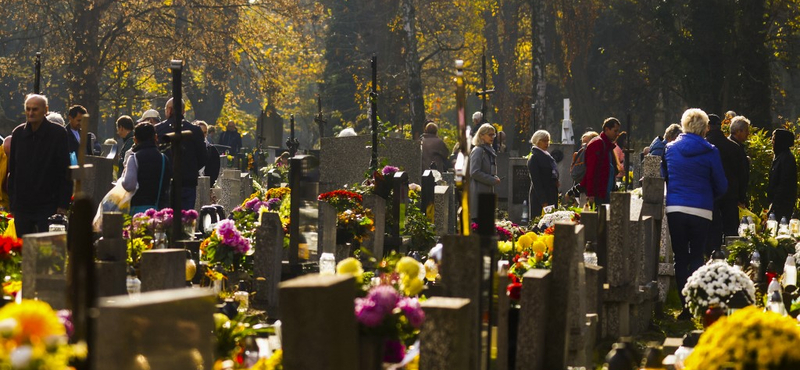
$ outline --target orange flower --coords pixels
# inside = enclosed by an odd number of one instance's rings
[[[24,300],[19,304],[8,304],[0,309],[0,321],[11,319],[15,320],[17,325],[13,332],[13,339],[18,343],[29,343],[42,341],[51,336],[57,336],[66,334],[65,328],[56,315],[55,311],[46,303],[42,301]]]

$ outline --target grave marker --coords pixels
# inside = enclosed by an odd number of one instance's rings
[[[420,332],[420,355],[419,370],[454,369],[469,369],[470,348],[470,323],[473,319],[469,312],[470,300],[463,298],[432,297],[420,304],[425,314],[426,319]]]
[[[261,215],[260,226],[255,229],[255,251],[253,257],[253,274],[255,295],[252,300],[253,308],[267,311],[268,317],[275,318],[279,316],[279,302],[278,285],[281,279],[284,231],[278,213],[266,212]]]
[[[46,302],[57,310],[66,308],[66,289],[67,285],[66,278],[67,242],[66,232],[29,233],[23,237],[22,258],[22,299],[38,299]]]

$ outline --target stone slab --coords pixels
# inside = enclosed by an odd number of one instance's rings
[[[122,261],[95,261],[95,276],[99,278],[96,281],[97,297],[107,297],[127,294],[127,288],[126,283],[128,266],[124,260]]]
[[[450,297],[467,298],[470,302],[467,307],[469,317],[473,318],[468,328],[470,341],[469,362],[467,369],[479,369],[479,361],[481,352],[479,332],[479,328],[481,289],[481,277],[483,273],[483,258],[480,252],[480,239],[478,235],[473,234],[468,236],[452,235],[445,235],[442,239],[443,247],[440,273],[446,296]]]
[[[550,311],[551,303],[548,298],[550,294],[551,284],[554,281],[550,270],[533,269],[526,272],[523,278],[525,282],[521,292],[520,313],[517,343],[516,368],[521,369],[541,370],[550,369],[546,364],[546,346],[548,330],[546,325],[542,325],[541,319],[547,317]]]
[[[449,226],[450,213],[452,197],[452,189],[448,186],[435,186],[434,203],[434,222],[437,236],[441,236],[450,233]]]
[[[279,303],[278,284],[280,283],[284,248],[283,247],[284,232],[278,213],[267,212],[262,214],[260,226],[255,229],[255,251],[253,257],[253,273],[255,294],[252,299],[253,307],[257,309],[267,311],[267,315],[272,318],[279,318]]]
[[[384,242],[386,238],[386,200],[380,196],[369,194],[363,196],[363,205],[364,207],[372,210],[374,218],[374,230],[370,235],[363,243],[363,245],[366,249],[371,251],[376,257],[378,259],[382,258],[384,251]]]
[[[142,292],[146,292],[181,288],[186,286],[186,254],[185,249],[158,249],[145,251],[142,254],[140,265],[140,278],[142,282]]]
[[[23,237],[22,256],[22,299],[36,299],[44,301],[51,305],[56,310],[66,308],[66,286],[67,236],[65,232],[32,233]]]
[[[433,297],[420,304],[426,316],[426,320],[420,332],[420,355],[419,370],[456,369],[469,369],[469,360],[470,342],[469,324],[472,319],[469,313],[470,300],[463,298]]]
[[[610,215],[608,226],[608,235],[607,254],[608,258],[606,271],[607,275],[607,283],[613,286],[619,286],[631,283],[629,270],[630,262],[629,255],[630,251],[626,249],[629,245],[630,231],[630,193],[611,192]]]

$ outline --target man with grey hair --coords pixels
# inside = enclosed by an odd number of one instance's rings
[[[706,241],[706,256],[710,257],[714,251],[720,250],[723,240],[723,236],[736,236],[738,232],[739,219],[738,206],[739,186],[743,168],[740,155],[740,146],[725,136],[721,129],[722,119],[715,114],[708,114],[709,120],[708,124],[709,129],[706,135],[706,140],[718,149],[728,184],[727,191],[714,201],[713,216],[709,232],[710,234]]]
[[[26,122],[19,125],[12,132],[13,139],[10,146],[8,172],[8,188],[11,210],[14,215],[17,235],[21,237],[27,234],[38,232],[47,232],[49,227],[47,219],[55,213],[65,214],[69,205],[72,188],[68,171],[70,162],[68,147],[68,135],[65,127],[47,120],[45,116],[48,110],[48,102],[45,96],[37,94],[30,94],[24,99]]]
[[[746,153],[746,141],[749,136],[750,122],[745,116],[736,116],[731,119],[729,140],[730,139],[738,145],[739,149],[738,157],[741,164],[742,174],[739,180],[738,193],[737,198],[739,206],[746,208],[748,204],[747,192],[749,180],[750,166],[750,160]]]

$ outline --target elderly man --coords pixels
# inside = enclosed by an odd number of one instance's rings
[[[741,207],[746,208],[748,205],[747,191],[749,182],[750,164],[750,160],[746,153],[746,141],[749,136],[750,121],[745,116],[735,116],[731,119],[730,128],[730,132],[729,139],[739,145],[739,152],[738,157],[741,162],[742,172],[737,189],[738,189],[737,195],[738,205]]]
[[[741,164],[747,159],[741,158],[741,146],[725,136],[721,129],[722,119],[714,114],[708,114],[709,120],[708,124],[709,130],[706,134],[706,140],[717,148],[719,152],[728,186],[727,191],[714,201],[713,217],[706,244],[705,256],[710,257],[714,251],[719,250],[723,243],[723,236],[738,236],[739,215],[738,211],[739,189],[746,167]]]
[[[228,151],[229,154],[236,155],[242,147],[242,139],[240,134],[237,129],[236,123],[233,121],[229,121],[226,127],[226,131],[220,134],[218,144],[226,146],[230,148]]]
[[[17,235],[21,236],[32,233],[48,231],[48,218],[55,213],[65,214],[70,202],[71,185],[68,170],[70,161],[68,147],[68,133],[64,127],[49,121],[44,117],[49,108],[47,99],[44,95],[31,94],[26,97],[25,105],[26,122],[13,129],[9,160],[9,169],[8,186],[11,210],[14,215]]]
[[[609,195],[614,186],[614,157],[613,150],[616,145],[614,141],[617,137],[620,130],[621,124],[615,117],[609,117],[604,122],[602,127],[603,131],[599,136],[591,140],[587,146],[585,154],[586,172],[581,183],[582,186],[586,189],[587,199],[590,203],[605,204],[609,203]]]
[[[194,125],[183,119],[183,115],[179,114],[182,120],[181,129],[183,131],[187,130],[191,131],[191,136],[180,141],[181,150],[181,194],[171,194],[172,197],[179,196],[181,200],[181,208],[185,210],[194,209],[196,198],[196,192],[199,170],[205,166],[207,161],[207,152],[203,132],[199,127]],[[173,98],[170,98],[165,105],[165,112],[167,119],[155,126],[159,144],[164,144],[168,143],[167,134],[173,132],[173,123],[176,119],[173,115]],[[170,161],[174,160],[170,149],[167,153]],[[186,105],[181,104],[181,109]],[[173,176],[179,176],[176,172]]]
[[[155,126],[156,125],[162,120],[158,111],[153,109],[150,109],[145,111],[142,115],[142,116],[137,123],[143,122],[147,122],[150,123]]]

